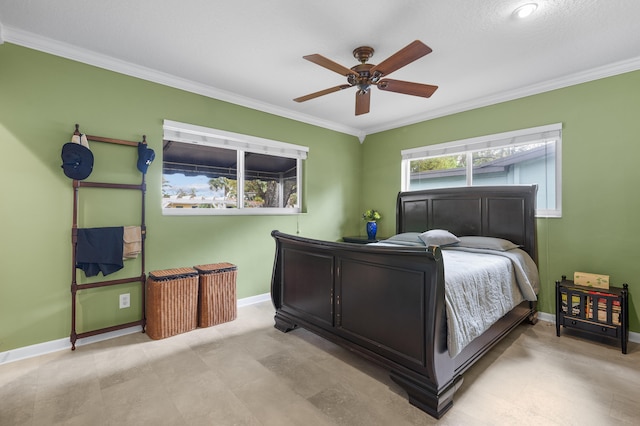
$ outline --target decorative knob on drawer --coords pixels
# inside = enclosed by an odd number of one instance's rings
[[[602,331],[605,332],[607,331],[607,328],[606,327],[602,327]]]
[[[572,325],[576,325],[577,323],[577,321],[573,320],[571,322]]]

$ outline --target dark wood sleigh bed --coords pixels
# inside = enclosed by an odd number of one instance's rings
[[[452,358],[447,351],[447,327],[445,301],[444,266],[440,248],[386,247],[314,240],[273,231],[276,247],[272,279],[271,296],[276,310],[275,327],[284,332],[302,327],[377,363],[389,371],[390,377],[407,392],[409,402],[438,419],[453,405],[454,392],[461,386],[463,373],[512,330],[525,320],[535,324],[537,317],[535,302],[522,302]],[[503,186],[452,188],[399,193],[397,198],[396,233],[427,231],[431,229],[445,229],[459,236],[488,236],[506,239],[518,244],[537,262],[535,214],[536,186]]]

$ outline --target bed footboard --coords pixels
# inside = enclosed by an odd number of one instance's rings
[[[272,300],[276,310],[274,327],[285,332],[301,326],[372,360],[389,370],[392,379],[407,391],[411,403],[435,417],[439,418],[451,407],[454,393],[462,378],[456,374],[453,360],[449,357],[446,345],[446,328],[443,263],[439,248],[396,248],[327,242],[288,235],[273,230],[276,248],[271,291]]]

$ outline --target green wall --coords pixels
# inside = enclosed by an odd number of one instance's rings
[[[544,312],[553,313],[553,282],[562,275],[580,271],[610,274],[614,283],[629,282],[631,293],[631,331],[640,332],[640,324],[634,300],[640,300],[640,269],[635,242],[640,226],[635,218],[640,202],[635,190],[640,174],[635,158],[639,151],[640,72],[630,73],[454,115],[368,136],[363,145],[354,137],[178,90],[6,43],[0,46],[0,145],[3,149],[0,176],[4,185],[0,210],[2,241],[0,247],[0,352],[67,337],[70,329],[71,235],[72,183],[61,171],[60,149],[69,140],[75,122],[88,134],[138,141],[143,133],[158,156],[147,174],[147,271],[224,261],[238,265],[238,298],[242,298],[269,292],[274,245],[269,233],[274,229],[329,240],[364,232],[360,214],[366,208],[378,208],[385,217],[379,224],[379,235],[391,235],[395,227],[395,199],[400,186],[400,150],[408,148],[553,123],[563,122],[563,218],[538,220],[540,270],[543,283],[539,308]],[[178,217],[160,215],[162,122],[164,118],[308,146],[311,150],[304,166],[305,213],[297,216],[227,216]],[[134,285],[85,292],[79,299],[80,331],[127,321],[139,315],[140,293]],[[139,214],[137,198],[107,193],[81,195],[84,213],[80,219],[82,226],[108,226],[135,223]],[[133,155],[116,147],[93,142],[91,147],[97,159],[90,180],[138,181]],[[132,292],[132,309],[118,310],[118,293]],[[127,268],[136,268],[135,260]]]
[[[137,141],[144,134],[157,155],[147,174],[147,271],[225,261],[238,265],[238,298],[269,293],[274,247],[270,233],[273,229],[318,238],[337,240],[344,234],[357,233],[359,228],[360,164],[361,145],[356,137],[328,130],[160,85],[6,43],[0,46],[0,143],[2,147],[0,223],[2,228],[0,251],[0,353],[12,349],[68,337],[70,332],[71,234],[73,192],[70,179],[62,173],[60,153],[62,145],[69,141],[76,122],[86,134]],[[212,216],[190,217],[161,216],[161,166],[162,122],[167,119],[309,146],[309,158],[304,163],[304,214],[292,216]],[[139,285],[128,285],[81,292],[78,310],[79,332],[138,319],[141,304]],[[82,204],[81,226],[115,226],[139,223],[139,196],[86,188],[79,193]],[[94,142],[90,145],[95,157],[94,171],[88,180],[139,183],[135,149]],[[140,272],[135,260],[122,271],[107,277],[116,279]],[[118,310],[118,294],[130,291],[132,308]]]
[[[634,240],[640,236],[640,195],[638,188],[640,173],[638,162],[640,155],[640,72],[633,72],[424,122],[368,136],[363,145],[363,191],[361,199],[392,217],[395,207],[395,197],[400,186],[400,150],[473,137],[561,122],[563,126],[562,157],[562,218],[538,218],[539,259],[542,284],[539,311],[555,313],[554,282],[564,274],[571,278],[576,270],[610,275],[614,286],[628,281],[630,292],[630,325],[632,331],[640,332],[640,321],[637,307],[640,302],[640,268],[638,243]],[[379,223],[380,235],[388,235],[394,231],[394,220],[384,220]]]

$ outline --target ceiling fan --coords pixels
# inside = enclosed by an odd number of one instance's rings
[[[381,78],[430,53],[432,49],[420,41],[415,40],[379,64],[375,65],[366,63],[373,55],[374,49],[367,46],[358,47],[353,51],[353,55],[361,63],[349,69],[318,54],[303,56],[304,59],[347,77],[347,83],[293,99],[297,102],[302,102],[355,86],[358,88],[356,95],[355,115],[367,114],[370,109],[370,102],[371,86],[376,86],[381,90],[429,98],[439,86],[389,79],[381,79]]]

